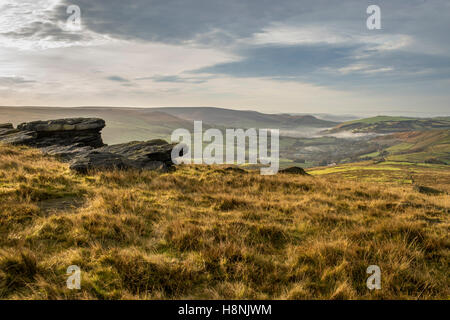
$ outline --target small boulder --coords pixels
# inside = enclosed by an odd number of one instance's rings
[[[279,170],[279,173],[293,174],[302,175],[309,175],[303,168],[295,166],[291,167],[290,167],[283,169]]]
[[[446,162],[443,161],[435,158],[430,158],[432,159],[427,159],[423,162],[427,164],[435,164],[442,165],[446,165]]]
[[[71,161],[70,168],[71,169],[80,173],[84,174],[93,169],[108,170],[112,170],[117,169],[122,170],[134,168],[135,169],[169,171],[170,167],[166,163],[159,161],[148,161],[144,164],[138,161],[132,160],[121,155],[108,152],[94,150],[89,152],[78,155]]]
[[[438,195],[443,194],[443,192],[439,190],[429,187],[421,185],[417,185],[413,188],[420,193],[430,195]]]
[[[133,167],[131,163],[124,157],[120,155],[104,152],[93,151],[91,152],[85,153],[78,156],[73,159],[70,165],[70,169],[84,174],[93,169],[105,169],[109,170],[116,169],[127,169]]]
[[[226,171],[239,173],[244,174],[242,173],[247,173],[247,171],[241,168],[237,167],[229,166],[231,167],[226,167],[224,170]]]

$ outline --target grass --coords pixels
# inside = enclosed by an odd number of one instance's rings
[[[401,143],[396,145],[395,145],[386,149],[387,152],[392,153],[396,153],[409,150],[410,149],[414,146],[414,144],[406,143]]]
[[[448,234],[450,225],[449,208],[450,174],[446,167],[425,167],[392,164],[378,166],[386,170],[364,170],[373,164],[361,163],[358,169],[311,176],[286,175],[262,176],[256,172],[241,173],[211,166],[181,166],[173,173],[127,171],[93,172],[86,176],[76,175],[68,169],[68,165],[42,155],[38,150],[0,145],[0,299],[339,299],[450,299],[448,269],[450,242]],[[371,291],[366,288],[366,267],[379,264],[382,272],[382,290]],[[71,265],[79,265],[82,273],[81,290],[66,289],[66,268]],[[407,178],[439,190],[440,194],[430,195],[419,192]],[[386,181],[370,181],[370,173],[385,174]],[[317,174],[321,168],[309,171]]]
[[[371,153],[367,154],[365,154],[358,157],[360,158],[374,158],[380,155],[380,152],[378,151],[374,152]]]
[[[360,119],[344,122],[344,125],[356,123],[375,124],[380,122],[399,121],[407,121],[416,119],[418,118],[405,117],[385,116],[375,116],[377,117],[372,117],[368,118]]]

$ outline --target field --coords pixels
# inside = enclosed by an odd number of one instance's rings
[[[354,120],[345,122],[344,125],[357,123],[376,124],[381,122],[400,121],[407,121],[412,120],[415,118],[407,117],[403,117],[385,116],[378,116],[374,117]]]
[[[383,133],[390,133],[410,131],[414,131],[433,130],[437,129],[446,130],[450,129],[450,117],[420,118],[399,117],[385,116],[378,116],[376,117],[354,120],[342,123],[329,131],[332,132],[336,132],[349,131],[362,133],[363,132],[368,133],[372,132]]]
[[[444,165],[386,161],[378,164],[369,161],[332,167],[310,169],[311,176],[280,174],[274,176],[261,176],[257,171],[245,173],[223,167],[183,166],[170,173],[128,171],[93,172],[85,176],[73,174],[66,164],[45,156],[33,148],[0,146],[0,299],[180,299],[429,299],[450,299],[449,263],[450,259],[449,219],[450,201],[450,170]],[[366,288],[366,267],[374,264],[381,267],[382,289],[371,291]],[[77,264],[82,270],[81,290],[66,289],[66,268]]]

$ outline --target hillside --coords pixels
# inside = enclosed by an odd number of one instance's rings
[[[373,159],[380,159],[389,154],[389,159],[397,161],[422,162],[435,159],[447,164],[450,151],[448,140],[450,129],[444,130],[432,127],[436,134],[430,133],[434,142],[420,152],[418,148],[408,149],[415,143],[402,140],[402,133],[397,136],[378,137],[374,134],[358,133],[354,134],[344,131],[335,133],[325,132],[320,133],[323,129],[323,125],[330,126],[336,124],[320,120],[312,116],[279,114],[273,115],[250,111],[242,111],[214,108],[119,108],[97,107],[63,108],[33,107],[9,108],[0,106],[0,123],[11,122],[16,125],[23,122],[37,120],[44,120],[71,117],[98,117],[106,120],[106,126],[102,132],[103,141],[108,144],[124,143],[135,140],[142,141],[159,138],[168,141],[173,130],[183,128],[193,131],[193,119],[202,119],[205,130],[211,127],[222,129],[229,127],[235,127],[280,128],[280,166],[285,167],[294,165],[306,167]],[[373,125],[377,125],[383,118],[362,119],[361,121]],[[410,118],[389,117],[390,121],[405,121]],[[433,121],[447,121],[446,118],[437,118]],[[418,137],[416,141],[420,144],[422,137]],[[359,120],[350,123],[360,124]],[[339,126],[332,129],[338,131]],[[412,131],[404,130],[414,135]],[[426,137],[424,141],[430,141]]]
[[[302,127],[329,128],[338,124],[337,122],[322,120],[310,115],[269,114],[246,110],[235,110],[219,108],[205,107],[174,107],[172,108],[155,108],[155,109],[184,119],[193,120],[201,120],[208,124],[221,126],[231,128],[289,128]]]
[[[312,176],[288,175],[262,176],[257,173],[204,166],[182,166],[172,173],[160,173],[153,171],[91,172],[87,175],[78,175],[70,171],[68,166],[33,149],[0,145],[0,299],[175,299],[179,298],[210,299],[437,299],[450,297],[447,265],[450,256],[448,230],[450,223],[449,212],[450,172],[443,166],[363,163],[341,167],[311,169]],[[366,286],[366,267],[378,264],[382,271],[382,290],[369,291]],[[81,290],[68,290],[65,285],[69,265],[79,265],[82,273]],[[433,187],[431,195],[424,186]]]
[[[405,162],[444,164],[450,164],[450,130],[432,130],[428,131],[419,131],[405,132],[376,137],[373,141],[379,145],[378,150],[369,154],[361,155],[360,158],[371,159],[376,159],[383,158],[390,161]]]
[[[390,133],[410,131],[432,130],[437,129],[450,129],[450,117],[424,118],[394,117],[388,116],[378,116],[376,117],[368,118],[341,123],[329,131],[329,133],[336,133],[346,131],[350,131],[354,133]]]

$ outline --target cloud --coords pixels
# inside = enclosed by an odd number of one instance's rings
[[[67,6],[61,4],[59,0],[45,0],[25,1],[5,0],[1,9],[2,18],[0,21],[0,46],[17,48],[23,50],[39,50],[63,47],[82,46],[90,46],[112,41],[108,36],[102,35],[85,28],[80,30],[73,30],[67,26],[69,16],[66,12]]]
[[[260,46],[265,45],[293,45],[318,45],[322,44],[333,45],[360,45],[372,50],[380,51],[397,50],[405,48],[411,45],[413,41],[411,36],[404,34],[369,34],[364,31],[347,30],[344,28],[335,30],[328,27],[313,25],[296,26],[286,25],[282,24],[275,24],[263,29],[261,32],[253,34],[251,38],[243,40],[244,42]]]
[[[0,80],[4,87],[22,87],[21,79],[36,79],[31,91],[23,90],[19,96],[41,104],[47,101],[67,101],[65,94],[73,94],[72,101],[88,96],[102,104],[122,102],[163,103],[169,104],[182,103],[182,97],[203,104],[251,103],[256,109],[259,104],[267,106],[268,101],[279,101],[293,106],[298,98],[291,90],[315,91],[315,86],[362,96],[395,97],[395,103],[411,100],[411,92],[424,98],[411,101],[416,104],[428,97],[439,97],[440,108],[449,108],[450,43],[448,39],[450,2],[446,0],[378,0],[382,15],[382,29],[369,31],[366,27],[366,7],[374,2],[369,0],[352,0],[336,2],[327,0],[263,0],[253,1],[231,0],[131,0],[1,0],[0,5],[0,62],[4,77],[17,77],[17,79]],[[70,5],[78,5],[81,10],[81,31],[70,31],[64,27],[68,17],[66,9]],[[316,99],[324,106],[325,95],[319,93]],[[255,83],[278,89],[254,88]],[[276,95],[272,100],[262,92]],[[218,82],[229,88],[216,88]],[[43,97],[42,103],[35,100],[35,96]],[[349,103],[356,101],[343,94]],[[54,91],[57,82],[62,91]],[[111,81],[118,84],[111,89]],[[164,96],[164,100],[152,100]],[[359,106],[365,104],[358,99]]]
[[[390,67],[378,67],[370,65],[364,64],[355,64],[340,68],[337,70],[342,74],[358,73],[369,74],[373,74],[385,72],[389,72],[394,71],[394,68]]]
[[[121,82],[126,83],[124,82],[129,82],[129,80],[124,78],[120,76],[112,75],[114,76],[109,76],[105,79],[111,80],[109,81]]]
[[[305,3],[298,1],[280,1],[283,3],[277,3],[268,0],[250,1],[231,0],[227,1],[211,0],[157,0],[153,1],[141,0],[134,0],[132,4],[119,0],[101,1],[79,0],[62,1],[64,5],[73,4],[78,5],[83,11],[83,23],[91,30],[98,33],[124,39],[138,39],[170,43],[183,43],[196,39],[199,43],[222,42],[226,43],[232,42],[237,38],[248,36],[258,31],[269,22],[282,19],[290,16],[292,11],[300,11]],[[62,11],[59,16],[63,16]]]
[[[266,77],[277,80],[294,80],[349,89],[355,87],[379,85],[377,82],[412,81],[446,78],[447,69],[433,63],[433,59],[446,64],[450,46],[442,42],[450,25],[444,11],[450,7],[447,1],[437,0],[432,2],[419,0],[403,1],[378,1],[382,11],[382,30],[371,31],[366,28],[367,6],[372,3],[368,0],[350,0],[336,4],[323,0],[314,1],[290,0],[275,1],[207,0],[135,0],[130,4],[119,0],[103,1],[77,0],[63,0],[60,5],[76,4],[81,7],[83,23],[87,30],[116,39],[169,43],[182,46],[205,46],[233,54],[239,57],[236,61],[217,64],[194,70],[193,74],[206,73],[212,76],[251,77]],[[163,73],[138,78],[163,83],[201,83],[209,80],[193,78],[185,75]],[[58,10],[61,20],[66,13]],[[430,24],[425,22],[431,20],[436,23]]]
[[[399,34],[425,40],[432,45],[430,49],[437,50],[448,48],[450,44],[439,44],[446,34],[449,24],[447,13],[450,5],[447,0],[426,1],[422,0],[379,0],[377,4],[382,8],[382,31],[370,31],[366,29],[366,7],[374,1],[367,0],[348,0],[337,3],[327,0],[282,0],[278,1],[266,0],[251,1],[233,0],[133,0],[132,3],[119,0],[100,1],[82,0],[62,0],[53,12],[53,19],[64,21],[68,18],[65,9],[68,5],[78,5],[81,9],[83,26],[92,32],[120,39],[136,39],[176,44],[189,44],[223,46],[236,44],[237,40],[250,39],[266,43],[272,41],[278,42],[290,34],[295,38],[300,36],[296,30],[303,30],[303,40],[316,42],[320,38],[327,43],[362,35],[369,39],[380,35],[383,42],[388,34]],[[320,29],[325,30],[325,34],[321,34]],[[292,41],[289,36],[285,41]],[[426,21],[433,21],[432,25]]]
[[[308,73],[312,72],[324,66],[342,67],[351,62],[352,54],[358,47],[346,46],[313,45],[315,46],[267,46],[251,48],[240,51],[243,58],[239,61],[219,64],[212,66],[199,69],[192,72],[211,74],[224,74],[241,77],[280,77],[284,76],[289,77],[295,76],[306,77]]]
[[[206,82],[210,77],[190,77],[175,75],[154,75],[156,76],[146,77],[142,77],[134,79],[136,80],[151,80],[155,82],[159,82],[178,83],[191,83],[198,84]]]
[[[283,81],[309,82],[318,85],[334,87],[347,90],[365,87],[369,89],[402,89],[409,84],[417,85],[421,82],[440,81],[444,79],[450,79],[450,56],[424,53],[397,49],[391,49],[381,48],[377,45],[350,41],[340,41],[336,43],[326,43],[286,45],[268,45],[249,47],[239,51],[241,60],[218,64],[191,71],[195,73],[246,78],[260,77]]]
[[[33,83],[36,82],[36,81],[23,78],[24,77],[11,76],[9,77],[0,77],[0,86],[13,86],[17,85]]]

